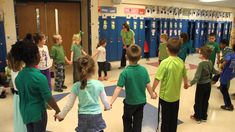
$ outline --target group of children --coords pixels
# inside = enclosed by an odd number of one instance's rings
[[[14,88],[14,127],[15,131],[21,130],[31,132],[41,132],[46,131],[47,119],[46,104],[55,110],[55,118],[62,121],[74,105],[76,98],[79,100],[78,111],[78,125],[76,129],[77,132],[90,131],[102,131],[106,128],[106,124],[102,117],[102,110],[99,104],[99,97],[104,105],[105,110],[110,110],[121,91],[125,88],[126,97],[123,102],[124,104],[122,120],[124,132],[141,132],[144,107],[146,103],[146,88],[152,99],[156,99],[159,95],[159,102],[158,121],[158,130],[164,132],[173,131],[177,131],[177,121],[179,108],[180,92],[182,82],[183,80],[185,89],[197,83],[194,108],[194,114],[190,117],[199,122],[207,120],[208,101],[210,96],[212,74],[220,74],[214,68],[215,54],[219,52],[218,45],[213,42],[215,35],[210,35],[210,43],[200,49],[199,53],[202,60],[199,64],[194,78],[189,84],[188,81],[184,62],[187,55],[188,44],[187,37],[182,34],[181,39],[175,38],[167,39],[167,35],[161,35],[161,50],[159,50],[159,61],[160,65],[156,73],[152,87],[151,88],[149,75],[146,68],[137,63],[141,58],[141,48],[137,45],[130,45],[126,50],[127,58],[130,64],[120,73],[116,88],[110,103],[107,99],[103,84],[99,81],[92,78],[95,73],[95,62],[93,58],[97,56],[98,65],[99,67],[98,72],[99,80],[107,80],[107,71],[105,67],[106,57],[106,52],[105,48],[106,44],[106,40],[101,40],[93,57],[88,56],[82,49],[80,44],[81,40],[81,34],[75,34],[73,37],[73,43],[71,49],[71,60],[68,60],[62,45],[62,37],[59,35],[53,35],[54,44],[49,55],[47,47],[45,49],[45,35],[41,34],[34,34],[33,41],[20,41],[15,43],[8,54],[9,65],[12,70],[11,74]],[[64,65],[66,61],[69,65],[73,63],[74,76],[74,81],[69,98],[62,111],[58,107],[51,93],[50,74],[49,68],[51,67],[50,56],[55,64],[56,73],[55,84],[55,91],[61,92],[64,85]],[[235,55],[234,52],[223,57],[223,69],[221,73],[221,91],[223,95],[225,103],[221,108],[227,110],[233,110],[233,106],[228,94],[229,82],[234,76],[235,68]],[[161,83],[158,95],[155,90],[159,83]],[[104,71],[105,76],[103,79],[100,72]],[[235,45],[233,45],[233,51],[235,51]]]

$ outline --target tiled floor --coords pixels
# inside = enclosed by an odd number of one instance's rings
[[[208,120],[204,123],[198,124],[189,118],[190,115],[193,114],[193,109],[195,90],[195,86],[192,87],[186,90],[182,88],[181,93],[178,132],[234,132],[235,130],[235,111],[224,111],[220,109],[220,105],[223,105],[223,100],[220,91],[216,87],[219,85],[217,84],[212,87],[209,109],[208,110]],[[48,121],[47,130],[54,132],[70,132],[74,131],[78,121],[77,116],[77,100],[74,106],[63,122],[55,122],[53,116],[55,111],[48,111]],[[125,95],[123,92],[116,101],[114,105],[112,110],[103,112],[103,116],[105,120],[107,125],[106,132],[122,132],[122,123],[123,105],[122,100]],[[13,101],[12,96],[10,92],[8,92],[7,99],[0,99],[0,132],[13,132]],[[147,95],[148,104],[145,106],[143,124],[143,132],[154,132],[157,125],[157,118],[158,100],[151,100],[148,94]],[[112,62],[112,71],[108,72],[109,80],[103,82],[106,87],[106,91],[109,99],[110,100],[118,78],[120,71],[118,68],[120,62]],[[66,75],[66,84],[69,88],[62,93],[53,92],[54,97],[58,100],[58,106],[62,109],[67,100],[67,92],[68,94],[72,85],[72,74],[71,66],[67,66]],[[194,54],[189,56],[186,61],[187,74],[190,81],[193,77],[195,72],[196,66],[199,62],[198,55]],[[142,59],[139,63],[147,68],[152,81],[154,78],[154,76],[157,69],[157,58],[151,58],[151,60],[147,62],[146,60]],[[231,82],[230,93],[235,93],[235,79]],[[233,104],[235,104],[235,100],[232,100]],[[96,76],[93,77],[96,78]]]

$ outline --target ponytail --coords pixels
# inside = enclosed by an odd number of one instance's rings
[[[80,89],[85,89],[85,88],[87,85],[87,81],[89,76],[90,76],[94,73],[95,63],[94,61],[90,56],[86,55],[87,56],[83,56],[78,59],[78,70],[80,77],[81,85]]]

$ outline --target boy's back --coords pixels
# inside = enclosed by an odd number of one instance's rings
[[[156,74],[156,79],[161,81],[161,83],[159,97],[164,100],[168,102],[174,102],[178,100],[179,100],[180,95],[180,91],[182,80],[183,77],[186,76],[186,70],[183,62],[180,58],[176,57],[170,56],[161,63]]]
[[[126,96],[125,101],[128,105],[129,104],[133,105],[146,103],[146,94],[145,92],[146,86],[150,81],[148,73],[146,69],[142,66],[138,64],[134,65],[130,65],[125,68],[120,75],[117,85],[120,87],[124,87],[125,85],[125,90]]]

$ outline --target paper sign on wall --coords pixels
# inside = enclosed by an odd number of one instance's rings
[[[116,13],[117,12],[117,8],[115,7],[101,6],[99,10],[101,13]]]
[[[124,8],[124,13],[127,14],[133,14],[144,15],[145,13],[145,9],[137,8]]]

